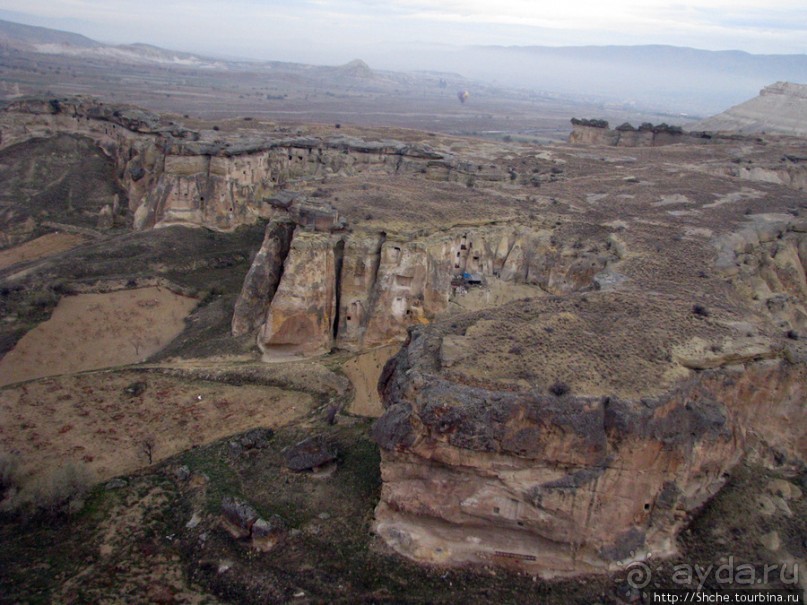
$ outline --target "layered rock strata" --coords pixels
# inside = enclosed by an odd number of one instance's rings
[[[296,227],[286,255],[285,239],[290,223],[270,223],[263,246],[253,263],[234,313],[233,334],[242,335],[259,325],[257,341],[267,358],[275,354],[319,354],[334,346],[355,351],[403,340],[408,326],[427,323],[450,308],[453,302],[464,294],[468,280],[476,281],[480,288],[496,283],[533,286],[533,295],[562,294],[595,288],[595,277],[619,257],[616,249],[609,240],[609,230],[601,230],[600,241],[592,240],[586,248],[580,248],[573,242],[562,243],[553,238],[551,229],[539,230],[515,227],[495,227],[461,230],[405,241],[390,239],[383,233],[318,231]]]
[[[678,534],[700,507],[719,491],[738,463],[749,456],[783,470],[801,470],[807,460],[807,430],[801,420],[807,412],[807,351],[803,339],[807,289],[803,215],[798,194],[786,188],[721,190],[710,180],[711,192],[696,203],[686,196],[661,193],[683,187],[667,181],[653,185],[657,202],[630,201],[615,208],[595,196],[587,197],[589,208],[623,231],[608,235],[621,260],[593,277],[601,289],[587,292],[563,291],[410,329],[407,345],[384,368],[378,387],[386,410],[372,430],[382,450],[382,498],[376,510],[375,531],[396,551],[415,560],[448,565],[481,564],[507,566],[546,577],[621,570],[632,561],[675,554]]]
[[[601,292],[554,302],[551,314],[544,314],[534,302],[512,303],[505,329],[546,341],[544,362],[525,381],[484,361],[496,357],[476,352],[491,347],[504,366],[519,364],[508,351],[519,351],[521,338],[495,337],[502,330],[480,315],[456,324],[413,329],[406,347],[388,363],[378,385],[387,411],[374,427],[374,436],[382,449],[383,492],[376,513],[375,531],[396,551],[420,561],[453,565],[469,563],[506,565],[548,577],[621,569],[627,562],[675,553],[675,537],[693,512],[720,489],[733,466],[762,441],[789,461],[807,458],[807,432],[799,421],[805,412],[807,376],[804,365],[783,361],[775,343],[719,329],[710,339],[734,346],[696,348],[697,338],[684,334],[667,345],[644,333],[625,335],[630,313],[641,308],[634,298],[621,296],[617,305],[605,301],[612,296]],[[635,368],[624,347],[658,346],[671,348],[635,379],[625,374],[602,389],[593,382],[604,370],[597,368],[564,369],[565,338],[545,329],[557,314],[566,315],[579,334],[588,332],[596,321],[612,325],[622,339],[613,347],[584,348],[604,368],[620,361]],[[686,302],[657,300],[655,311],[684,322]],[[686,368],[713,368],[705,372]]]
[[[720,114],[708,118],[692,126],[699,129],[733,131],[747,133],[766,133],[777,132],[799,136],[807,136],[807,127],[805,123],[807,116],[807,85],[787,82],[777,82],[762,89],[757,97],[735,106]]]
[[[91,98],[27,99],[9,104],[0,114],[0,149],[37,137],[49,137],[62,133],[88,138],[114,160],[120,183],[126,193],[135,229],[178,224],[203,226],[221,231],[230,231],[242,225],[273,218],[277,212],[276,194],[292,184],[368,172],[384,174],[423,174],[427,179],[457,182],[510,182],[513,177],[504,167],[475,164],[446,152],[439,152],[424,144],[390,140],[370,141],[348,136],[316,137],[254,129],[224,134],[216,128],[208,130],[192,130],[144,110],[123,106],[109,106]]]

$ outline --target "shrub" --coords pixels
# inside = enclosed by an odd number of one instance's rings
[[[609,125],[608,121],[600,119],[579,119],[574,117],[570,120],[573,125],[579,125],[597,128],[607,129]]]
[[[559,397],[569,393],[570,389],[569,385],[561,381],[557,381],[549,387],[550,394],[551,393],[554,395]]]
[[[19,473],[19,457],[12,454],[0,453],[0,501],[4,497],[7,492],[13,488],[15,488],[18,481]]]
[[[84,498],[92,484],[91,476],[86,466],[70,462],[44,475],[37,476],[22,485],[17,492],[8,497],[3,503],[3,510],[15,511],[32,514],[46,514],[50,516],[56,516],[78,512],[83,507]]]
[[[698,303],[692,306],[692,312],[696,315],[702,317],[709,317],[709,311],[702,305]]]

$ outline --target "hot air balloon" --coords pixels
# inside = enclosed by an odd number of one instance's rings
[[[460,91],[456,94],[460,102],[464,104],[465,102],[469,97],[470,96],[468,90],[463,90],[465,91]]]

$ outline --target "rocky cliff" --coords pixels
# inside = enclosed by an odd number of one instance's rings
[[[778,82],[762,89],[759,96],[693,125],[692,130],[731,131],[745,133],[779,133],[800,136],[807,136],[807,85],[787,82]]]
[[[365,232],[343,233],[296,228],[289,249],[285,246],[289,222],[269,224],[263,245],[251,268],[233,317],[233,334],[242,336],[259,324],[258,343],[266,355],[284,353],[305,354],[320,353],[334,347],[358,350],[404,340],[408,326],[427,323],[454,306],[460,306],[471,289],[481,291],[518,284],[529,287],[530,295],[563,294],[595,288],[594,277],[619,258],[608,239],[609,230],[605,229],[584,249],[571,242],[559,242],[551,229],[538,230],[520,226],[463,229],[406,240],[388,237],[386,233]]]
[[[683,132],[680,127],[664,124],[654,125],[650,123],[643,123],[637,128],[628,123],[623,124],[614,129],[610,128],[608,122],[604,120],[572,118],[572,131],[569,136],[569,143],[579,145],[600,145],[628,147],[661,146],[687,141],[691,138],[700,138],[699,135],[692,135]]]
[[[386,366],[380,385],[387,409],[373,432],[382,449],[383,491],[376,513],[376,530],[397,552],[431,563],[491,563],[515,567],[548,577],[617,569],[629,561],[675,553],[675,536],[692,512],[721,488],[729,472],[756,439],[767,438],[789,457],[802,460],[807,452],[804,428],[793,421],[804,412],[806,372],[781,360],[752,362],[759,351],[732,359],[733,365],[698,374],[655,394],[637,399],[615,389],[612,396],[594,396],[578,383],[533,382],[533,388],[475,383],[455,371],[458,341],[463,341],[464,363],[473,364],[473,349],[486,341],[475,330],[492,336],[481,318],[464,326],[465,336],[455,330],[414,330],[406,348]],[[509,325],[508,330],[541,329],[537,305],[522,303],[510,311],[522,320]],[[587,302],[604,322],[622,323],[621,311],[590,296]],[[753,422],[760,406],[765,406],[770,422]],[[571,299],[555,310],[577,316]],[[549,333],[547,349],[561,344]],[[657,311],[674,313],[674,305]],[[618,307],[636,304],[622,299]]]
[[[443,564],[494,563],[550,577],[616,569],[631,561],[675,553],[677,534],[746,456],[785,472],[803,467],[807,456],[807,434],[801,421],[805,411],[807,304],[805,204],[797,169],[807,152],[804,141],[772,136],[697,138],[657,128],[577,124],[582,143],[599,144],[595,152],[579,144],[545,147],[466,140],[399,131],[394,142],[372,132],[322,127],[304,129],[236,123],[190,127],[136,110],[77,101],[22,102],[0,113],[3,151],[35,138],[64,137],[103,150],[138,230],[178,223],[227,232],[246,223],[265,221],[265,233],[233,310],[231,334],[257,344],[265,361],[320,354],[337,349],[389,356],[392,342],[406,344],[382,371],[379,390],[386,409],[372,432],[382,451],[383,487],[374,522],[379,536],[400,553],[417,560]],[[681,144],[660,145],[668,134]]]
[[[686,169],[687,185],[682,185],[682,171],[643,173],[632,158],[602,150],[614,186],[580,200],[574,208],[614,228],[608,236],[620,259],[593,276],[598,288],[587,292],[568,289],[411,328],[406,346],[386,365],[378,387],[386,410],[374,426],[374,436],[382,449],[383,491],[376,513],[375,531],[395,550],[413,559],[447,565],[496,564],[548,577],[623,569],[629,562],[677,553],[677,535],[701,506],[719,491],[737,464],[748,457],[781,469],[800,469],[807,459],[807,432],[799,420],[807,410],[807,350],[804,345],[807,255],[804,246],[803,203],[795,191],[768,183],[751,191],[704,174],[697,165]],[[653,188],[625,189],[652,177]],[[697,157],[700,146],[686,150]]]
[[[761,313],[769,312],[786,338],[771,338],[760,326],[737,320],[723,308],[718,314],[674,296],[610,291],[519,301],[505,307],[412,330],[405,348],[384,368],[379,387],[387,411],[373,429],[382,450],[383,492],[376,513],[376,530],[396,551],[418,560],[447,564],[482,563],[506,565],[548,577],[621,569],[627,562],[676,553],[676,534],[700,506],[719,490],[735,465],[748,454],[800,466],[807,457],[807,432],[799,420],[805,412],[807,376],[805,349],[792,339],[805,327],[803,236],[784,227],[781,233],[794,235],[777,244],[779,261],[772,261],[768,245],[747,246],[725,269],[753,291]],[[742,254],[760,259],[751,264]]]
[[[0,150],[37,137],[49,137],[61,133],[88,138],[114,161],[120,184],[126,192],[134,228],[139,229],[176,224],[195,225],[225,231],[273,217],[275,208],[270,202],[273,195],[291,185],[362,173],[402,174],[409,173],[427,174],[430,179],[465,183],[469,179],[504,183],[512,178],[504,168],[481,166],[455,157],[449,152],[437,152],[427,145],[390,140],[369,141],[345,135],[313,136],[291,133],[287,130],[241,126],[234,132],[222,133],[217,126],[195,130],[143,110],[124,106],[109,106],[90,98],[65,99],[32,99],[13,102],[0,113]]]

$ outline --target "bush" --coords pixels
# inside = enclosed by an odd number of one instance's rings
[[[549,391],[554,395],[559,397],[569,393],[570,389],[569,385],[560,381],[558,381],[550,386]]]
[[[692,312],[696,315],[702,317],[709,317],[709,312],[703,305],[699,304],[695,304],[692,308]]]
[[[19,458],[15,455],[0,453],[0,501],[4,497],[7,492],[16,487],[19,474]]]
[[[609,125],[608,121],[600,119],[579,119],[573,117],[570,122],[574,125],[579,125],[597,128],[607,129]]]
[[[32,514],[46,514],[50,516],[56,516],[78,512],[83,507],[84,499],[92,484],[91,476],[86,466],[70,462],[44,475],[37,476],[22,485],[19,490],[9,495],[2,506],[5,511],[15,511]]]

